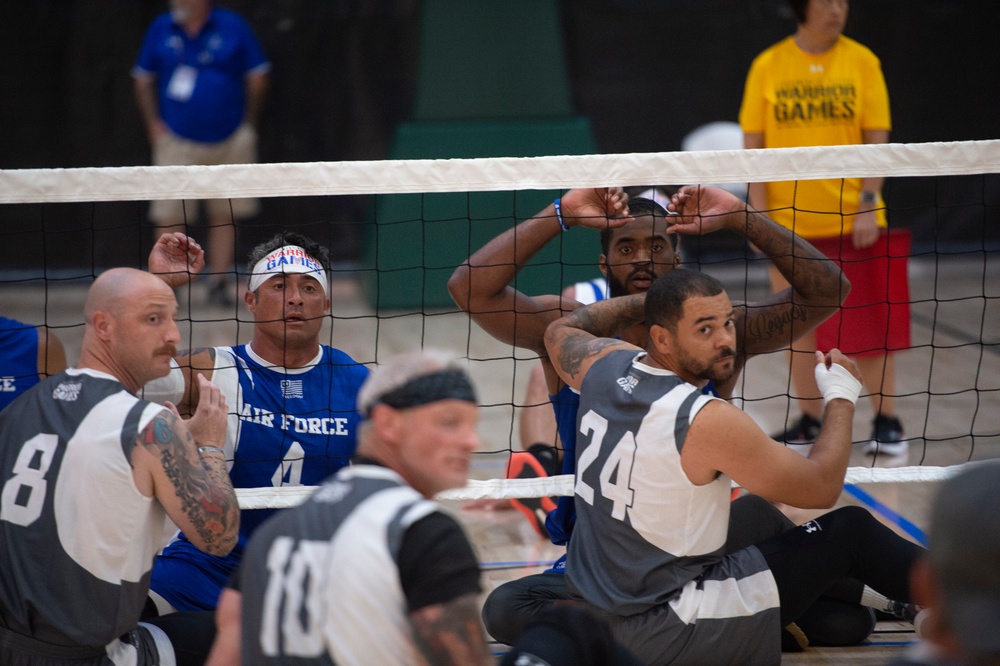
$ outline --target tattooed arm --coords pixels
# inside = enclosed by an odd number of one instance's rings
[[[487,648],[485,636],[480,620],[478,594],[466,594],[444,603],[429,605],[411,612],[409,616],[417,644],[428,663],[434,665],[485,665],[494,663]]]
[[[173,407],[158,413],[139,435],[132,454],[132,463],[138,487],[146,494],[157,498],[173,521],[196,547],[212,555],[225,555],[231,551],[237,540],[239,524],[238,502],[226,469],[226,461],[223,453],[211,450],[199,452],[198,447],[222,448],[225,435],[227,407],[220,391],[203,377],[198,377],[201,398],[197,412],[188,427]]]
[[[613,351],[623,349],[637,350],[641,347],[608,337],[630,325],[644,320],[643,309],[645,294],[636,294],[601,301],[576,310],[548,325],[545,336],[545,342],[549,357],[560,377],[574,389],[579,390],[590,366],[599,358]]]
[[[850,290],[850,283],[836,264],[816,249],[808,242],[723,190],[709,187],[687,186],[674,195],[668,208],[679,215],[670,229],[680,234],[703,234],[725,227],[741,235],[767,256],[791,287],[758,302],[737,305],[737,362],[741,365],[750,356],[784,348],[833,314],[844,302]]]

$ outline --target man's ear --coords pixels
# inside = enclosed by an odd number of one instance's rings
[[[674,335],[665,327],[654,324],[649,327],[649,340],[660,353],[666,353],[672,355],[674,339]]]
[[[604,277],[607,278],[608,273],[607,258],[605,254],[601,254],[599,258],[599,264],[598,262],[599,269]]]
[[[401,412],[386,405],[382,404],[376,404],[372,409],[370,420],[371,420],[371,426],[379,440],[389,445],[393,445],[401,440],[401,430],[404,426]]]
[[[248,311],[252,314],[254,314],[257,300],[257,296],[256,293],[248,290],[244,294],[244,299],[245,305]]]
[[[92,316],[93,327],[98,338],[103,341],[110,340],[112,329],[114,325],[114,318],[108,312],[99,310]]]

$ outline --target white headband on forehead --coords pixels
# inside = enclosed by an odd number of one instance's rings
[[[249,291],[254,292],[269,278],[285,274],[300,273],[307,273],[312,274],[322,287],[325,295],[329,297],[328,287],[326,274],[320,262],[308,254],[303,248],[293,245],[287,245],[272,251],[254,265],[249,281]]]

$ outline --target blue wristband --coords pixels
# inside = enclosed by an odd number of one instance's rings
[[[561,213],[561,198],[556,198],[553,203],[557,220],[560,227],[563,231],[568,231],[569,229],[564,220]]]

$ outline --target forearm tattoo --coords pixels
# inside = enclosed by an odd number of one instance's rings
[[[156,416],[139,436],[139,444],[155,456],[160,462],[180,501],[182,510],[191,522],[201,540],[210,547],[221,548],[232,545],[236,537],[231,525],[238,519],[239,511],[233,492],[225,492],[226,487],[230,485],[225,469],[225,461],[218,455],[214,461],[207,456],[202,457],[199,464],[191,464],[188,452],[194,450],[196,445],[190,433],[177,427],[178,418],[172,412],[164,411]]]
[[[428,606],[410,613],[410,619],[414,629],[414,635],[418,646],[430,665],[453,665],[484,664],[490,663],[490,657],[486,646],[484,632],[479,620],[479,612],[475,594],[467,594],[445,603]]]
[[[792,303],[783,305],[779,307],[771,306],[757,307],[749,304],[742,307],[744,313],[742,326],[737,322],[738,328],[742,328],[737,339],[757,342],[775,340],[787,344],[791,344],[792,326],[795,321],[806,322],[807,318],[808,307]]]
[[[645,294],[638,294],[609,299],[575,310],[567,317],[571,325],[598,337],[612,337],[619,334],[625,329],[644,320],[644,310]]]

